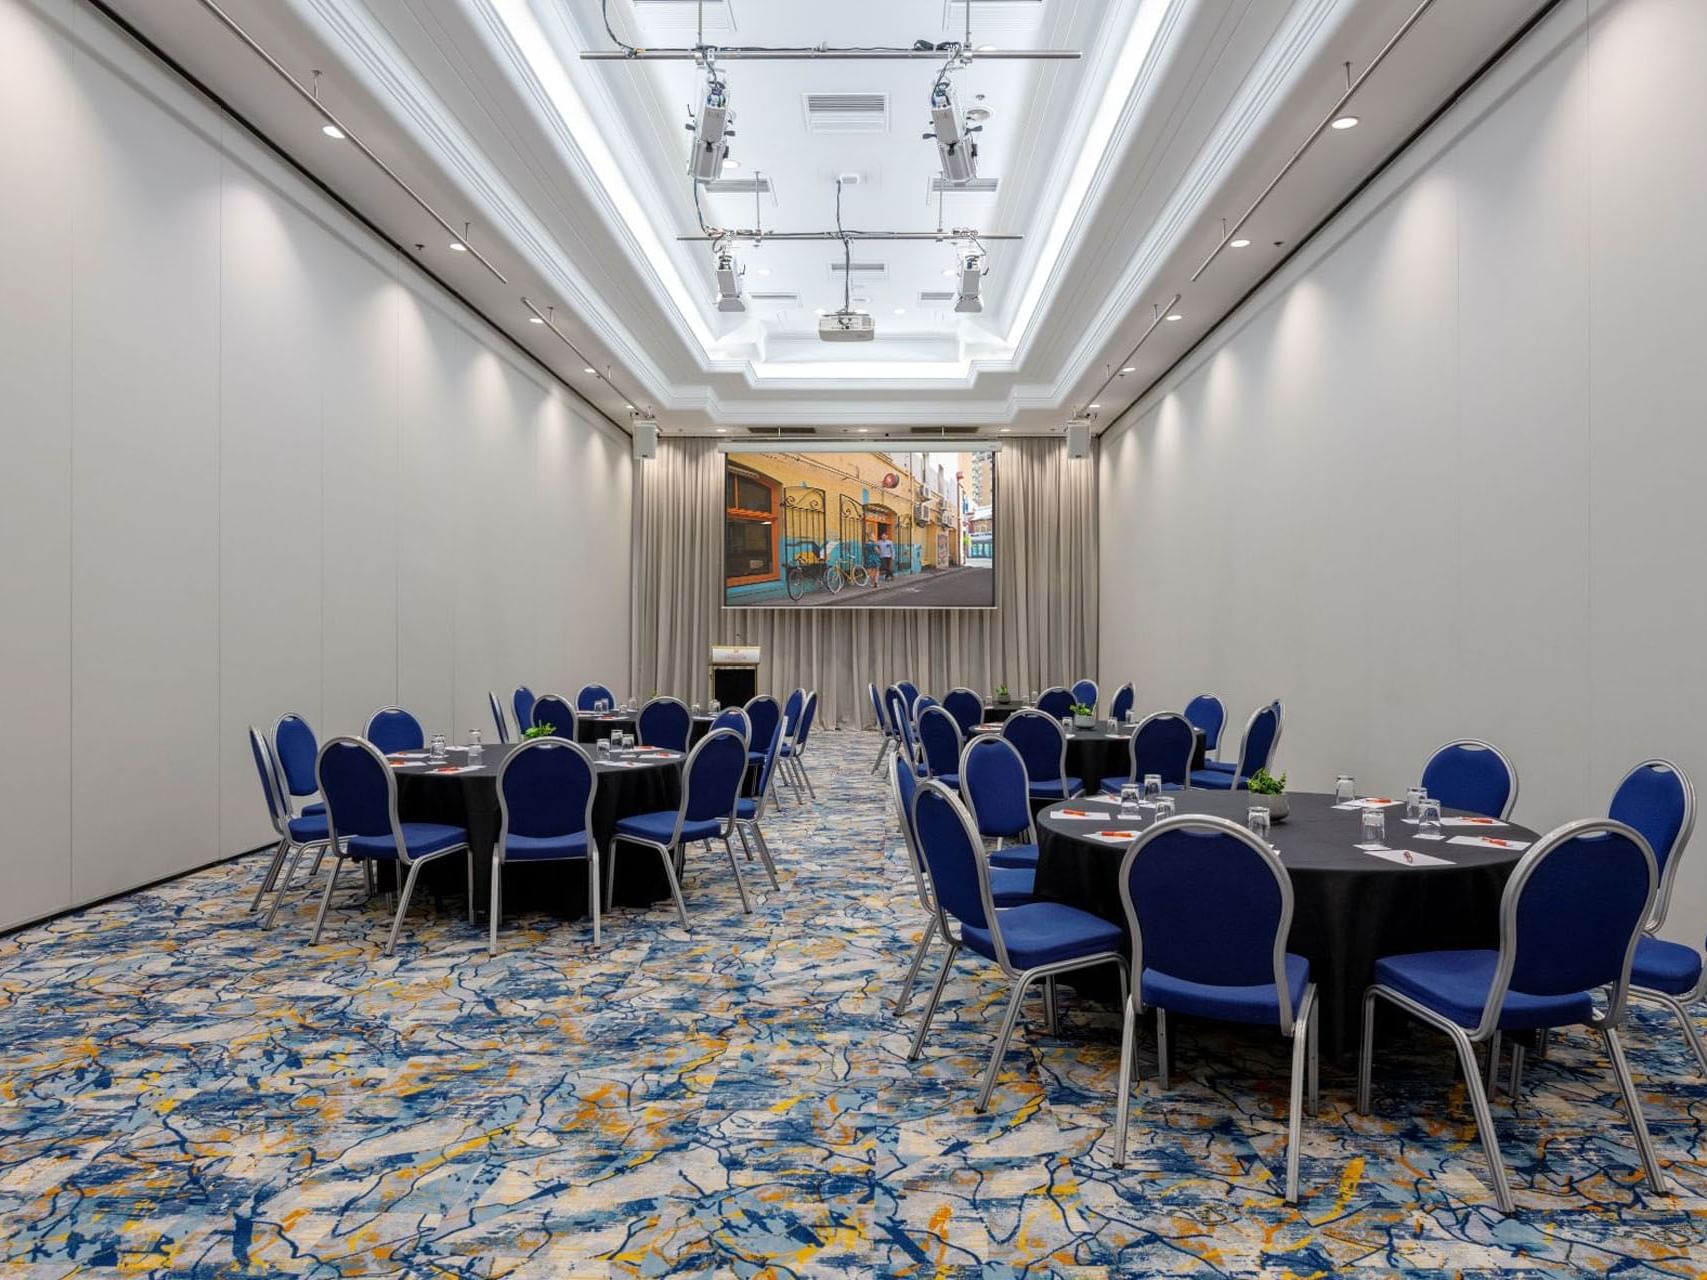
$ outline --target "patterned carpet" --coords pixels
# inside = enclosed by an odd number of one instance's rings
[[[820,806],[788,809],[767,824],[784,880],[742,916],[726,864],[693,854],[684,886],[694,927],[684,932],[667,909],[616,912],[595,952],[585,922],[509,918],[495,959],[454,901],[415,909],[394,959],[383,960],[384,906],[333,905],[325,945],[306,946],[307,907],[263,934],[245,909],[264,860],[252,857],[0,940],[0,1258],[4,1275],[319,1276],[1129,1276],[1179,1273],[1305,1275],[1347,1271],[1707,1273],[1707,1091],[1674,1030],[1643,1009],[1627,1040],[1674,1197],[1646,1193],[1613,1081],[1586,1034],[1572,1034],[1527,1072],[1524,1098],[1494,1102],[1521,1212],[1507,1220],[1492,1209],[1469,1111],[1445,1041],[1417,1031],[1380,1053],[1374,1116],[1352,1115],[1348,1072],[1325,1061],[1321,1117],[1305,1121],[1302,1204],[1281,1204],[1286,1057],[1277,1037],[1181,1024],[1171,1092],[1144,1080],[1127,1170],[1109,1163],[1117,1045],[1112,1012],[1068,998],[1060,1040],[1022,1024],[988,1116],[971,1106],[1006,991],[994,970],[963,962],[919,1065],[904,1061],[918,1005],[900,1022],[888,1010],[921,920],[881,788],[867,772],[875,737],[825,732],[814,743]]]

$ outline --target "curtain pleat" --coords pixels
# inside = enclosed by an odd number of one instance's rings
[[[1016,693],[1097,675],[1097,521],[1094,460],[1070,460],[1060,439],[1022,439],[1003,446],[997,461],[995,538],[996,609],[722,609],[723,460],[714,439],[664,438],[654,459],[636,466],[631,688],[638,697],[656,691],[702,702],[709,699],[709,647],[715,643],[758,645],[762,651],[761,686],[781,696],[796,686],[819,690],[821,724],[869,724],[872,715],[866,685],[908,679],[938,696],[959,684],[985,692],[1004,682]]]

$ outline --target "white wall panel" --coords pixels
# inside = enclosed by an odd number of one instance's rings
[[[1200,687],[1222,692],[1239,722],[1260,701],[1283,696],[1289,712],[1280,761],[1301,789],[1325,789],[1340,770],[1379,790],[1413,783],[1430,749],[1455,735],[1487,736],[1511,753],[1523,778],[1517,817],[1539,828],[1603,812],[1623,771],[1645,756],[1670,756],[1707,783],[1707,677],[1697,655],[1707,609],[1694,585],[1707,542],[1699,491],[1707,468],[1707,392],[1699,375],[1699,300],[1707,283],[1707,169],[1691,160],[1706,99],[1707,7],[1688,0],[1571,0],[1200,350],[1101,445],[1103,680],[1136,677],[1148,706],[1177,706]],[[1668,934],[1697,942],[1707,915],[1707,854],[1685,859]]]

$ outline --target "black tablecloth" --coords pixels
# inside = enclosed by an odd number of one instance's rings
[[[646,762],[631,768],[594,760],[597,783],[593,811],[593,834],[601,853],[601,875],[608,880],[617,866],[614,901],[619,905],[642,906],[670,898],[669,885],[655,852],[628,844],[612,849],[616,820],[644,812],[674,810],[680,802],[680,759],[665,763]],[[489,900],[490,861],[500,822],[496,782],[497,768],[517,744],[500,744],[486,748],[482,769],[460,774],[435,774],[411,767],[396,770],[400,815],[404,821],[439,822],[465,827],[475,855],[476,897],[482,905]],[[549,910],[573,919],[587,913],[585,869],[573,863],[513,864],[505,864],[504,900],[508,911]],[[421,872],[423,890],[461,896],[464,871],[457,858],[430,862]],[[452,753],[450,764],[466,763],[461,753]]]
[[[1380,956],[1415,951],[1498,946],[1498,904],[1505,882],[1522,851],[1480,849],[1440,842],[1415,841],[1401,806],[1387,809],[1387,844],[1451,860],[1451,867],[1407,867],[1376,858],[1353,847],[1361,837],[1360,813],[1334,810],[1332,796],[1290,793],[1291,817],[1273,827],[1272,841],[1291,878],[1296,902],[1288,949],[1309,959],[1318,991],[1322,1052],[1340,1058],[1355,1050],[1362,996]],[[1088,839],[1099,824],[1054,818],[1055,805],[1038,815],[1041,854],[1034,889],[1039,898],[1071,904],[1125,925],[1117,872],[1126,847]],[[1253,799],[1249,793],[1192,790],[1174,793],[1178,813],[1207,813],[1243,822]],[[1519,841],[1534,841],[1535,833],[1514,824],[1485,833]],[[1444,810],[1442,816],[1461,816],[1460,811]]]

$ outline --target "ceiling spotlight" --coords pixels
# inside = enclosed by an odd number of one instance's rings
[[[1003,427],[999,429],[1001,433],[1009,433],[1012,429],[1008,427]]]
[[[894,308],[893,315],[901,316],[906,314],[906,309],[901,307]]]
[[[596,370],[591,367],[584,367],[583,373],[589,375],[596,375]]]
[[[342,140],[346,138],[345,134],[337,125],[328,123],[322,127],[322,133],[329,138],[336,140]]]
[[[957,295],[954,311],[958,313],[980,313],[983,309],[980,295],[982,279],[986,271],[984,254],[976,248],[969,246],[960,253],[955,274],[958,278]]]
[[[1237,249],[1250,246],[1251,241],[1246,238],[1239,238],[1230,241],[1230,247]]]
[[[733,119],[726,85],[712,70],[708,80],[702,105],[696,119],[690,121],[686,127],[693,135],[686,170],[692,179],[699,182],[713,181],[720,177],[728,155],[727,136],[733,136],[732,123]]]
[[[1121,370],[1122,375],[1130,374],[1136,372],[1135,367],[1129,366]]]
[[[820,317],[828,316],[829,312],[826,308],[820,307],[815,309],[815,314]]]
[[[870,429],[869,427],[860,427],[858,429],[859,433],[869,433]]]
[[[734,171],[738,171],[741,167],[740,161],[726,156],[723,162],[724,169]]]
[[[460,241],[453,240],[448,246],[452,251],[467,252],[467,245]]]
[[[977,145],[970,135],[981,130],[981,126],[965,121],[954,101],[948,77],[944,74],[932,87],[930,106],[932,130],[922,136],[937,143],[943,181],[950,185],[963,185],[976,178]]]
[[[1179,313],[1171,313],[1165,316],[1166,321],[1175,322],[1183,320],[1183,315]]]
[[[1087,406],[1089,410],[1099,410],[1101,407],[1099,403],[1094,403]]]
[[[754,270],[759,277],[769,277],[772,273],[771,268],[761,267]]]
[[[717,309],[721,312],[745,312],[747,308],[742,295],[742,271],[733,254],[726,250],[718,250],[715,272],[718,291]]]
[[[716,428],[716,433],[722,434],[727,433],[728,429],[727,427],[720,427]]]
[[[545,322],[543,318],[537,315],[529,316],[529,321],[530,323],[543,325]]]
[[[952,268],[943,270],[940,274],[946,279],[955,279],[959,274],[957,269]]]
[[[1337,118],[1331,122],[1331,128],[1342,131],[1356,127],[1360,122],[1360,118],[1352,115],[1346,115]]]

